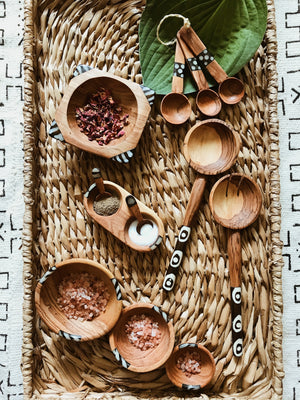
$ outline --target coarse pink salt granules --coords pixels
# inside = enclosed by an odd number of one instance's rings
[[[161,333],[158,322],[155,322],[150,315],[140,314],[142,315],[133,315],[128,321],[125,326],[125,331],[128,337],[130,343],[141,350],[147,350],[156,347],[161,341]]]
[[[92,320],[94,318],[98,316],[105,311],[110,297],[108,290],[104,282],[92,274],[81,272],[83,273],[72,273],[66,276],[60,283],[58,288],[59,296],[57,300],[59,306],[67,317],[67,318],[82,321]]]
[[[176,362],[176,366],[181,370],[184,372],[187,377],[190,377],[195,374],[199,374],[201,371],[201,356],[198,351],[192,350],[187,350],[183,355],[179,356]]]

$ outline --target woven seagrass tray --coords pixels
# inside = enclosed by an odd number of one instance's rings
[[[225,234],[224,229],[214,222],[208,206],[208,196],[216,177],[209,179],[174,291],[169,294],[162,293],[162,283],[182,221],[195,175],[183,156],[182,147],[186,131],[200,119],[192,96],[193,111],[190,122],[180,127],[167,126],[159,111],[161,97],[156,96],[147,124],[134,156],[127,165],[86,153],[72,146],[51,138],[48,132],[57,107],[77,65],[86,64],[142,84],[139,57],[138,26],[145,2],[137,0],[120,1],[90,0],[25,0],[24,71],[25,75],[24,140],[25,159],[24,172],[24,198],[26,204],[23,243],[24,265],[24,331],[22,367],[25,399],[199,398],[204,399],[281,399],[282,391],[281,267],[280,217],[279,154],[277,108],[276,41],[274,3],[268,0],[268,26],[264,40],[253,58],[238,75],[245,82],[246,97],[239,105],[223,107],[220,118],[230,123],[241,136],[242,146],[238,159],[230,171],[245,173],[255,179],[263,194],[263,207],[257,221],[242,232],[242,309],[244,333],[244,354],[239,359],[232,356],[231,340],[230,290]],[[107,337],[88,342],[76,343],[52,334],[36,315],[33,294],[38,280],[47,269],[59,262],[74,257],[83,257],[100,262],[114,274],[120,285],[124,306],[139,301],[150,302],[162,308],[173,322],[176,334],[176,342],[200,342],[212,352],[216,362],[216,372],[211,384],[200,393],[176,390],[167,377],[163,367],[150,373],[140,374],[128,371],[117,362],[110,350]],[[119,184],[155,211],[163,221],[166,234],[164,243],[150,253],[138,253],[117,240],[89,217],[83,206],[83,196],[92,181],[91,171],[95,166],[101,169],[104,178]]]

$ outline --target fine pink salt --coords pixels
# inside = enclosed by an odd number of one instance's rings
[[[195,374],[199,374],[201,371],[201,356],[198,351],[192,350],[187,350],[183,355],[179,356],[176,362],[176,365],[179,369],[183,371],[187,377],[190,377]]]
[[[110,296],[107,288],[104,282],[92,274],[81,272],[83,273],[72,273],[66,276],[60,283],[58,288],[59,296],[57,300],[59,306],[67,317],[67,318],[82,321],[92,320],[94,318],[98,316],[105,311]]]
[[[160,343],[161,339],[161,332],[158,323],[154,321],[150,315],[140,314],[142,315],[133,315],[128,321],[125,326],[125,331],[128,337],[129,342],[139,349],[144,351],[155,347]]]

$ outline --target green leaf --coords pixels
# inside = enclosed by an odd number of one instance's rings
[[[266,29],[267,17],[267,9],[266,0],[152,0],[148,0],[140,21],[139,32],[140,58],[143,83],[152,89],[158,94],[166,94],[170,92],[173,72],[175,45],[165,46],[159,42],[156,36],[157,27],[163,17],[169,14],[180,14],[190,20],[192,28],[196,31],[210,52],[224,69],[228,75],[232,76],[239,72],[248,61],[253,57],[263,38]],[[162,22],[159,36],[162,41],[171,41],[176,35],[177,30],[183,25],[183,20],[176,17],[171,17]],[[188,73],[184,86],[184,93],[190,93],[196,91],[196,87],[193,82],[191,77]],[[210,81],[211,86],[215,83]]]

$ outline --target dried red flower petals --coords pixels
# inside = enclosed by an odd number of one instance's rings
[[[72,273],[66,276],[60,283],[58,289],[59,296],[57,300],[59,306],[67,317],[68,318],[83,321],[91,320],[105,311],[110,295],[104,282],[92,274],[81,272],[83,273]]]
[[[201,371],[201,356],[199,352],[194,350],[186,350],[184,354],[179,356],[176,362],[176,366],[182,371],[184,372],[187,377],[190,377],[195,374],[199,374]]]
[[[142,315],[133,315],[128,321],[125,326],[125,331],[127,335],[129,342],[141,350],[147,350],[156,347],[161,341],[161,332],[159,328],[159,324],[153,320],[150,315],[140,314]]]
[[[77,107],[75,112],[77,123],[81,132],[83,132],[88,138],[91,141],[95,140],[101,146],[108,144],[110,141],[121,137],[125,134],[124,127],[130,123],[128,122],[129,114],[123,114],[122,109],[112,97],[110,91],[101,87],[99,91],[91,96],[87,104],[83,107]]]

